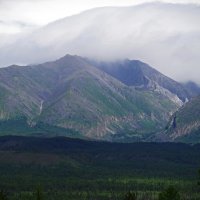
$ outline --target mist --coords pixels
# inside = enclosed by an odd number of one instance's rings
[[[13,64],[34,64],[48,61],[56,59],[67,54],[74,54],[94,59],[110,61],[123,59],[127,58],[140,60],[147,63],[166,75],[173,78],[178,81],[183,82],[191,80],[200,84],[199,73],[200,75],[200,58],[199,54],[200,50],[200,28],[199,24],[200,18],[200,6],[196,4],[180,4],[158,3],[148,3],[129,7],[107,7],[92,9],[70,17],[59,20],[42,27],[24,33],[13,35],[0,35],[0,66],[3,67]]]

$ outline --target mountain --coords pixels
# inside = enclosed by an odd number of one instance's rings
[[[180,4],[152,2],[134,6],[124,7],[107,7],[91,9],[76,15],[67,17],[41,27],[29,33],[25,33],[4,37],[0,37],[0,67],[4,67],[13,64],[24,64],[41,63],[50,60],[54,60],[68,53],[101,60],[130,59],[138,59],[150,64],[152,66],[156,66],[158,70],[176,80],[183,81],[191,80],[199,83],[199,77],[198,72],[200,59],[198,54],[200,47],[200,41],[199,37],[200,33],[199,23],[200,13],[200,6],[193,4]]]
[[[198,85],[194,82],[192,81],[190,81],[183,84],[183,85],[186,89],[190,96],[196,96],[200,95],[200,86]]]
[[[156,70],[150,66],[138,60],[127,60],[129,59],[121,61],[113,62],[97,62],[93,61],[92,64],[98,68],[109,74],[122,82],[128,86],[135,86],[135,88],[139,89],[143,89],[156,91],[172,99],[170,100],[175,101],[181,105],[190,98],[194,95],[189,93],[186,88],[179,83],[167,77]]]
[[[200,142],[200,96],[196,97],[195,97],[188,102],[184,105],[173,115],[167,128],[167,130],[165,134],[167,134],[171,140],[175,141],[190,142],[195,143]]]
[[[84,58],[77,56],[66,55],[60,59],[42,64],[29,66],[12,66],[0,69],[0,96],[1,100],[0,109],[0,129],[1,135],[6,134],[31,135],[44,135],[48,136],[55,135],[60,135],[98,139],[111,140],[117,141],[120,140],[140,140],[153,132],[161,130],[174,112],[180,107],[180,102],[168,97],[161,92],[156,90],[139,90],[132,86],[127,85],[94,66]],[[133,79],[138,74],[133,75]]]

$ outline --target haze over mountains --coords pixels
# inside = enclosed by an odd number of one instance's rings
[[[166,75],[182,82],[189,81],[194,81],[199,83],[199,55],[200,41],[199,37],[200,33],[199,23],[200,15],[200,6],[192,4],[148,3],[130,7],[110,7],[93,9],[80,14],[65,18],[38,29],[30,33],[14,36],[2,36],[0,40],[0,66],[6,66],[10,64],[27,64],[40,63],[49,60],[54,60],[68,53],[88,57],[93,59],[106,60],[125,59],[125,58],[141,60],[153,66]]]
[[[173,113],[192,97],[185,87],[177,82],[165,76],[141,61],[127,60],[115,62],[104,62],[92,61],[88,59],[77,56],[66,55],[66,56],[55,61],[37,65],[27,66],[19,66],[15,65],[5,68],[0,69],[0,96],[1,100],[0,109],[0,127],[1,135],[9,134],[26,135],[44,135],[42,136],[60,135],[94,139],[117,141],[127,141],[143,140],[152,134],[162,131],[168,122]],[[123,78],[127,75],[127,79]]]

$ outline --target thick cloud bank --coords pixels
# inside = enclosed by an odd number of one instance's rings
[[[177,80],[182,81],[192,80],[200,83],[199,75],[200,73],[200,28],[199,24],[200,20],[200,5],[183,4],[149,3],[130,7],[109,7],[93,9],[74,16],[65,18],[61,20],[57,21],[28,34],[19,35],[11,37],[5,36],[0,37],[0,66],[3,67],[14,63],[23,64],[37,63],[55,59],[68,53],[104,60],[125,59],[123,58],[138,59],[144,61],[156,68],[163,73]]]

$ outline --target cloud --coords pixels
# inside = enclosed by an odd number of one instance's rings
[[[19,33],[23,30],[24,31],[31,30],[35,28],[36,28],[36,26],[32,24],[27,24],[23,22],[19,21],[6,21],[0,20],[0,33],[7,34]]]
[[[40,25],[44,25],[53,21],[72,15],[77,14],[85,10],[90,9],[97,7],[114,6],[127,6],[150,2],[154,1],[158,1],[158,0],[72,0],[74,1],[68,0],[0,0],[0,19],[8,22],[13,21],[18,21],[25,24],[31,24],[39,26]],[[160,0],[160,2],[181,3],[196,3],[200,4],[199,0]],[[13,33],[19,32],[24,30],[23,27],[18,27],[17,30],[14,24],[13,28],[10,26],[4,27],[4,33],[13,31]],[[9,31],[5,31],[8,27]],[[0,34],[2,30],[1,28]]]
[[[124,58],[139,59],[150,64],[165,74],[180,81],[193,80],[200,83],[199,75],[200,73],[200,59],[198,54],[200,51],[200,29],[199,25],[200,17],[200,5],[169,4],[159,3],[150,3],[129,7],[109,7],[93,9],[74,16],[65,18],[38,29],[30,33],[24,34],[16,39],[13,35],[13,42],[8,42],[12,39],[7,39],[2,48],[0,39],[0,65],[3,66],[14,63],[37,63],[55,59],[68,53],[105,60],[124,59]]]

